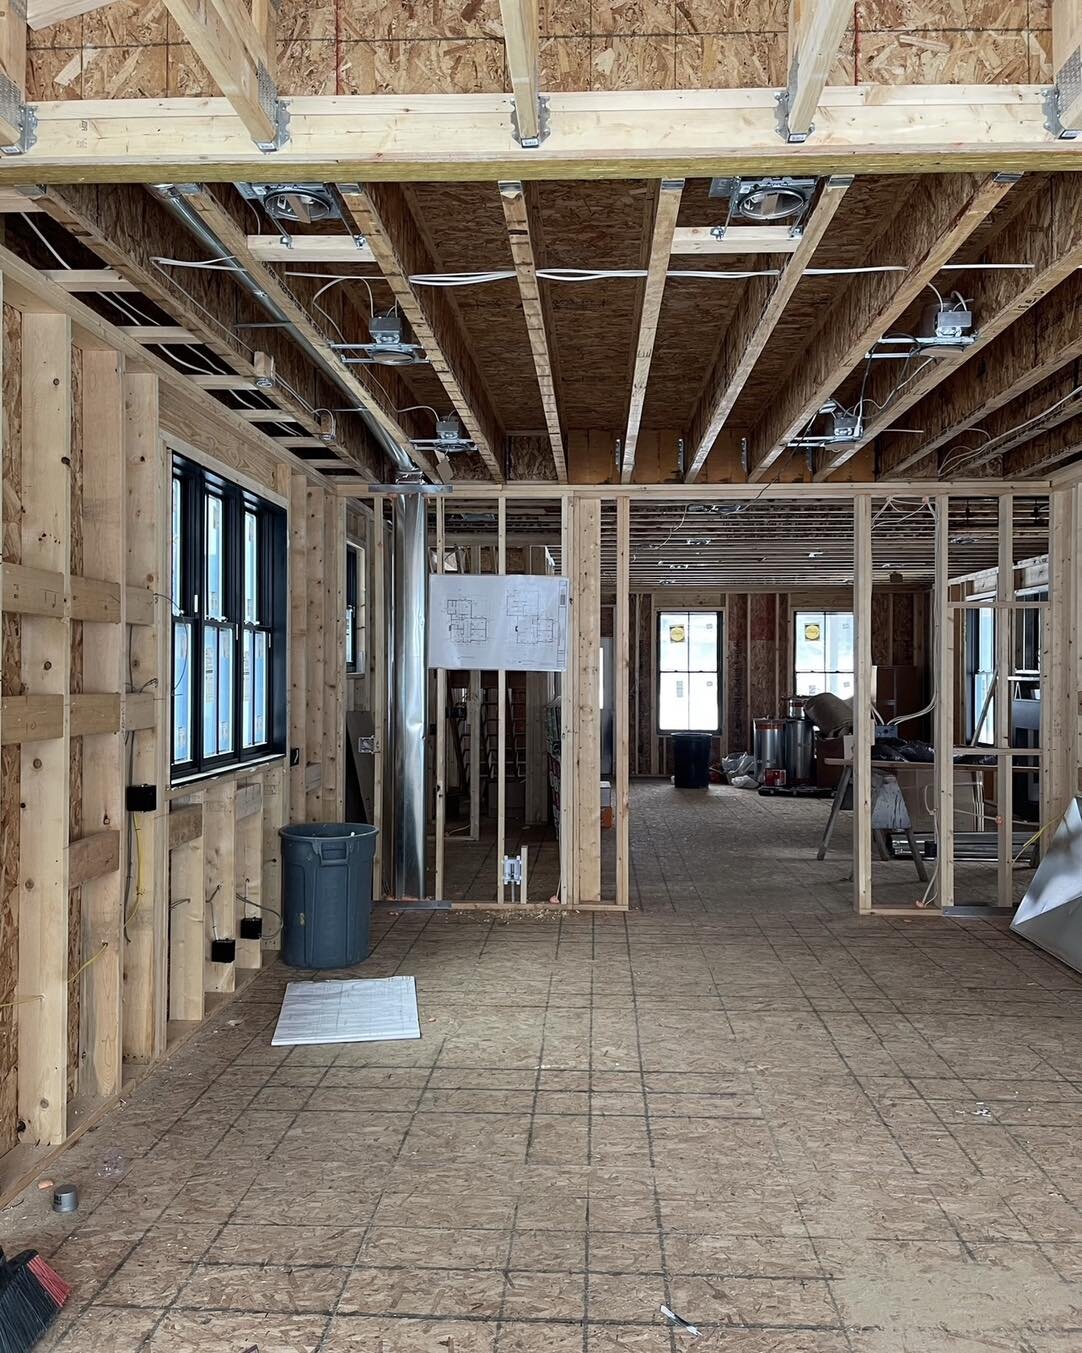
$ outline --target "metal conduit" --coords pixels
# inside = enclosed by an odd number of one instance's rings
[[[393,887],[396,898],[424,898],[426,885],[427,688],[426,635],[427,595],[427,526],[425,496],[407,493],[395,497],[392,565],[394,606],[386,609],[389,635],[380,636],[393,660],[394,679],[387,687],[392,703],[391,727],[393,767],[394,872]],[[357,393],[345,379],[343,370],[310,342],[198,214],[175,185],[154,185],[151,190],[164,207],[209,251],[210,258],[233,257],[235,266],[231,273],[275,322],[285,329],[317,367],[336,385],[353,405]],[[395,468],[398,479],[413,478],[421,474],[411,458],[362,407],[358,413]]]

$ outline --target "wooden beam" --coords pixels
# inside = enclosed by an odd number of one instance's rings
[[[694,483],[728,417],[852,182],[851,176],[832,176],[822,189],[795,250],[776,280],[756,278],[748,280],[745,300],[728,327],[705,386],[704,393],[692,416],[687,442],[690,457],[685,479]]]
[[[871,631],[872,625],[873,571],[871,499],[862,496],[854,500],[853,533],[854,579],[853,583],[854,647],[853,749],[852,764],[854,910],[862,914],[870,913],[873,900],[872,867],[872,809],[873,675]]]
[[[1062,425],[1033,438],[1003,458],[1002,463],[1002,474],[1013,479],[1040,475],[1082,456],[1082,416],[1071,418]]]
[[[107,293],[135,293],[138,289],[135,284],[123,277],[112,268],[101,269],[51,269],[43,270],[43,275],[66,291],[77,293],[83,292],[100,294]]]
[[[787,139],[798,143],[804,141],[811,132],[818,107],[837,56],[846,27],[853,20],[853,7],[849,0],[790,0],[788,30],[788,76],[785,107]]]
[[[801,236],[785,226],[750,226],[732,226],[717,237],[712,232],[717,227],[678,227],[673,231],[672,255],[730,255],[745,256],[753,254],[794,253],[800,245]]]
[[[643,291],[627,421],[621,459],[621,481],[628,484],[633,476],[637,443],[673,240],[684,184],[683,179],[662,179],[658,191],[645,284]]]
[[[998,501],[997,571],[994,652],[995,687],[994,692],[994,743],[998,752],[1007,753],[1011,750],[1012,696],[1015,688],[1010,679],[1014,666],[1014,624],[1016,612],[1008,607],[1015,600],[1013,517],[1013,497],[1005,494]],[[1014,906],[1013,873],[1014,767],[1008,755],[998,755],[995,772],[997,835],[997,906],[1008,911]]]
[[[239,0],[164,0],[169,13],[255,142],[268,147],[276,143],[279,134],[277,93],[270,75],[270,56],[246,6]]]
[[[616,503],[616,591],[614,621],[614,703],[615,729],[613,797],[616,865],[616,904],[625,908],[630,908],[630,801],[629,792],[630,756],[630,500],[623,498]]]
[[[1064,129],[1082,132],[1082,0],[1052,0],[1052,61],[1055,78],[1059,120]]]
[[[201,837],[203,832],[203,806],[201,802],[172,806],[168,816],[168,848],[171,852]]]
[[[247,246],[253,257],[262,262],[286,265],[325,263],[371,264],[376,261],[371,246],[354,235],[274,235],[248,235]]]
[[[409,433],[396,413],[394,400],[388,398],[377,378],[359,374],[359,369],[344,366],[332,345],[332,340],[316,323],[309,312],[272,268],[253,257],[247,247],[247,236],[211,190],[204,186],[186,196],[186,201],[223,243],[230,252],[251,274],[295,327],[297,333],[339,370],[341,380],[354,395],[358,403],[384,431],[386,435],[415,461],[435,483],[440,480],[432,459],[412,447]],[[383,384],[389,379],[389,373],[384,373]]]
[[[0,146],[20,146],[23,134],[23,123],[26,116],[25,106],[27,62],[26,14],[18,0],[0,0],[0,91],[3,95],[0,116]]]
[[[504,479],[504,437],[470,350],[470,343],[447,291],[437,287],[417,288],[409,280],[412,275],[439,271],[438,263],[422,235],[400,185],[375,183],[366,185],[340,185],[339,191],[349,219],[364,237],[401,310],[430,361],[434,372],[494,480]]]
[[[115,185],[106,195],[72,184],[48,190],[38,200],[42,209],[176,322],[168,336],[136,331],[136,337],[171,340],[187,334],[210,350],[230,372],[241,378],[267,381],[266,397],[312,436],[320,431],[313,409],[340,403],[336,388],[318,373],[284,330],[258,330],[261,349],[253,352],[235,325],[265,318],[263,309],[226,275],[190,269],[167,270],[154,262],[158,253],[180,258],[199,257],[201,247],[166,209],[160,194],[144,192],[137,186]],[[369,465],[369,444],[364,430],[355,419],[346,431],[346,419],[339,419],[350,458],[360,466]],[[194,382],[199,376],[184,366],[183,375]]]
[[[954,853],[955,843],[954,793],[955,639],[955,613],[949,609],[950,591],[950,549],[949,498],[941,496],[936,505],[934,582],[933,587],[933,666],[936,696],[934,718],[936,825],[937,829],[936,895],[940,909],[954,904]]]
[[[64,729],[64,704],[62,696],[55,694],[35,694],[31,695],[3,695],[2,700],[2,722],[0,726],[0,741],[4,746],[62,738]]]
[[[21,753],[19,865],[19,997],[36,997],[32,1015],[18,1020],[18,1108],[25,1144],[60,1144],[67,1135],[69,898],[68,873],[70,746],[68,731],[71,643],[70,622],[65,618],[23,616],[21,630],[21,678],[28,695],[52,697],[61,707],[60,726],[52,740],[23,746]],[[21,438],[23,472],[20,523],[22,559],[27,566],[70,574],[72,385],[71,323],[63,314],[24,313],[22,323]],[[7,737],[10,715],[5,707],[2,728]]]
[[[810,426],[823,403],[830,398],[872,345],[904,311],[1012,186],[995,175],[983,178],[961,175],[950,178],[929,177],[918,181],[905,207],[881,236],[866,263],[870,266],[880,262],[905,265],[906,273],[872,273],[855,276],[829,314],[821,333],[750,436],[750,480],[760,480],[785,451],[788,444]]]
[[[354,176],[370,181],[664,177],[757,174],[900,173],[1067,168],[1077,157],[1078,149],[1046,128],[1046,85],[942,85],[894,86],[866,85],[827,87],[816,111],[816,136],[806,145],[788,145],[778,134],[776,89],[617,91],[548,94],[550,134],[536,150],[522,150],[507,133],[512,100],[508,94],[314,96],[290,98],[289,141],[275,157],[258,151],[226,100],[200,98],[65,100],[37,103],[37,143],[15,164],[0,164],[0,183],[117,182],[289,181],[297,176],[328,182]]]
[[[26,13],[26,22],[31,29],[37,31],[104,8],[111,3],[111,0],[27,0]]]
[[[572,617],[574,641],[569,647],[568,664],[574,666],[574,818],[573,829],[576,902],[601,901],[601,807],[600,802],[601,730],[598,694],[600,675],[600,601],[601,497],[591,497],[575,500],[573,518],[575,531]]]
[[[900,434],[887,437],[881,447],[880,463],[883,474],[898,474],[920,462],[962,428],[957,421],[960,400],[968,393],[978,411],[984,409],[1001,383],[1000,373],[1008,369],[1032,378],[1034,351],[1040,356],[1039,371],[1047,374],[1058,352],[1067,351],[1058,361],[1065,362],[1082,349],[1076,326],[1048,325],[1048,308],[1032,309],[1064,283],[1082,305],[1082,281],[1073,275],[1082,264],[1082,196],[1072,175],[1050,176],[982,254],[981,261],[991,264],[1029,262],[1030,269],[995,269],[951,275],[949,268],[934,280],[940,290],[962,284],[975,318],[974,342],[966,348],[946,350],[920,359],[899,389],[900,362],[874,361],[865,389],[869,412],[861,438],[837,450],[816,478],[826,478],[915,407],[912,424],[925,430],[922,435]],[[1066,313],[1057,296],[1050,302],[1054,317]],[[945,411],[954,410],[954,421]]]
[[[120,866],[120,835],[117,829],[109,829],[69,842],[69,887],[75,888],[117,872]],[[90,952],[96,952],[99,944],[92,944]],[[119,1001],[119,988],[115,994]],[[120,1027],[115,1021],[114,1030]],[[114,944],[114,954],[119,951]],[[115,1011],[119,1015],[119,1004]],[[119,976],[119,964],[117,970]]]
[[[307,718],[306,714],[308,597],[307,578],[307,479],[303,474],[295,472],[290,477],[288,520],[289,538],[290,618],[289,641],[289,748],[290,752],[289,819],[293,824],[306,821],[305,769],[307,762]]]
[[[499,187],[537,379],[558,481],[567,482],[566,457],[556,395],[553,366],[530,229],[530,218],[524,185],[518,181],[502,181]]]
[[[203,340],[191,330],[177,325],[119,325],[119,331],[140,344],[155,345],[183,345],[198,344]]]
[[[538,0],[499,0],[503,25],[506,63],[514,98],[514,120],[515,138],[523,147],[536,148],[545,135],[540,94],[539,58],[540,36]]]

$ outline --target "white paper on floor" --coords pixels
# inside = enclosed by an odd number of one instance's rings
[[[379,979],[308,981],[289,982],[271,1045],[280,1046],[413,1039],[420,1039],[415,980],[410,976]]]

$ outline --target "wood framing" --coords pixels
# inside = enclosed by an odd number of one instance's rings
[[[435,855],[433,896],[440,901],[445,895],[444,879],[446,834],[447,727],[447,670],[439,667],[435,672],[436,692],[435,725],[435,760],[433,780],[433,789],[435,805]],[[445,569],[446,536],[445,529],[445,500],[441,496],[435,503],[435,573],[442,576]]]
[[[506,63],[514,98],[514,137],[523,147],[532,148],[539,145],[545,133],[542,123],[543,113],[540,94],[539,57],[540,38],[538,0],[500,0],[500,11],[503,24]]]
[[[1057,111],[1063,129],[1082,131],[1082,3],[1078,0],[1052,0],[1052,58],[1056,81]]]
[[[24,132],[27,55],[26,16],[22,5],[16,0],[0,0],[0,90],[3,94],[2,107],[0,114],[0,146],[13,147],[20,145]]]
[[[265,45],[265,35],[258,31],[247,6],[240,0],[164,0],[169,13],[254,141],[266,147],[275,147],[279,137],[278,97],[270,74],[271,57]]]
[[[553,93],[547,96],[550,133],[534,150],[518,147],[511,133],[512,96],[505,94],[307,96],[289,99],[289,139],[274,157],[262,154],[226,99],[70,100],[37,103],[37,142],[18,164],[0,164],[0,182],[58,183],[75,177],[97,182],[295,181],[299,168],[307,180],[421,180],[703,176],[746,173],[812,174],[938,170],[1039,170],[1067,166],[1078,150],[1048,130],[1045,87],[1038,85],[962,85],[828,86],[818,102],[815,137],[803,145],[789,145],[778,135],[777,88],[757,89]]]
[[[851,176],[833,175],[823,187],[791,255],[777,279],[753,278],[747,283],[747,300],[729,325],[699,401],[692,416],[687,441],[689,456],[685,479],[690,483],[696,481],[718,436],[797,287],[852,181]]]
[[[756,481],[764,476],[792,442],[813,425],[818,412],[872,346],[924,288],[1010,188],[1013,181],[996,175],[981,179],[962,175],[933,182],[921,180],[907,206],[880,238],[868,265],[882,261],[906,266],[906,273],[872,273],[855,276],[834,308],[806,359],[802,361],[752,434],[749,443],[749,477]]]
[[[616,873],[615,890],[616,906],[627,908],[630,904],[630,683],[630,500],[623,498],[616,503],[616,583],[614,629],[614,705],[614,827],[616,835]]]
[[[854,575],[853,587],[854,651],[853,748],[853,869],[854,909],[864,915],[873,909],[872,855],[872,781],[873,707],[872,623],[873,577],[871,498],[860,496],[853,501],[853,535]]]
[[[972,345],[926,357],[898,390],[897,361],[874,362],[866,388],[869,415],[860,438],[831,455],[819,478],[826,478],[913,408],[913,424],[924,430],[918,435],[900,433],[884,437],[880,444],[881,474],[898,476],[926,461],[930,454],[1082,353],[1082,343],[1073,320],[1082,297],[1077,271],[1082,264],[1082,204],[1076,179],[1060,175],[1049,177],[982,255],[987,264],[1032,263],[1031,268],[952,274],[948,270],[934,280],[940,289],[963,285],[976,320]],[[1004,408],[1004,418],[988,429],[987,452],[977,448],[968,463],[973,469],[1012,448],[998,436],[1011,425],[1010,411]]]
[[[788,76],[785,108],[787,140],[800,143],[810,135],[818,106],[837,56],[846,28],[853,18],[853,9],[847,0],[790,0],[788,31]]]
[[[68,963],[69,889],[68,862],[70,749],[69,737],[71,630],[67,617],[24,617],[21,630],[22,685],[28,693],[61,697],[62,724],[51,739],[22,746],[21,758],[19,881],[19,997],[37,1002],[33,1017],[18,1020],[19,1116],[24,1126],[20,1140],[33,1145],[59,1144],[67,1134]],[[23,472],[21,557],[24,564],[70,575],[72,381],[71,324],[65,315],[39,313],[23,315],[21,439]]]
[[[501,668],[497,672],[497,752],[496,757],[497,807],[496,858],[497,875],[496,882],[496,898],[501,903],[505,901],[504,862],[506,851],[507,779],[507,678],[505,669]],[[502,576],[507,572],[507,553],[506,498],[500,497],[497,506],[497,524],[498,538],[496,556],[496,572]]]
[[[557,400],[545,309],[538,283],[526,189],[520,181],[501,181],[499,188],[537,378],[557,479],[561,482],[567,482],[566,457]]]
[[[600,602],[601,498],[584,497],[574,500],[575,545],[573,583],[576,599],[573,609],[574,643],[569,646],[569,662],[575,666],[573,722],[574,730],[574,867],[576,883],[575,904],[601,901],[601,806],[600,799],[601,761],[600,712],[598,705],[601,644]]]
[[[684,185],[682,179],[664,179],[659,184],[650,245],[647,275],[643,289],[629,405],[621,458],[621,482],[631,482],[634,470],[637,442],[670,258],[673,237]]]
[[[954,906],[954,886],[955,818],[954,813],[955,677],[955,616],[950,607],[950,545],[949,498],[945,496],[936,501],[935,549],[935,573],[933,585],[933,670],[935,682],[934,733],[937,854],[936,859],[936,898],[941,909]]]
[[[503,479],[503,435],[471,355],[469,345],[448,293],[436,287],[417,288],[409,281],[410,276],[439,270],[414,220],[400,185],[374,183],[366,185],[339,184],[340,195],[358,235],[363,235],[400,308],[431,363],[433,370],[493,478]]]
[[[997,864],[997,905],[1006,911],[1013,907],[1013,871],[1014,769],[1011,755],[1013,714],[1012,703],[1014,659],[1015,583],[1014,570],[1013,499],[1009,494],[999,498],[996,587],[994,724],[997,755],[996,772]]]

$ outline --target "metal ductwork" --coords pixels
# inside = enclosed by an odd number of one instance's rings
[[[426,887],[427,688],[426,632],[428,571],[426,501],[420,492],[395,495],[392,569],[394,606],[387,609],[389,635],[378,636],[393,657],[393,682],[388,681],[388,692],[394,692],[391,722],[394,818],[394,895],[399,898],[422,898]],[[353,405],[357,394],[336,362],[311,343],[239,260],[234,259],[233,278],[246,289],[275,323],[287,331],[320,371],[328,377]],[[210,258],[234,257],[175,185],[154,185],[151,190],[164,207],[208,250]],[[394,467],[398,482],[421,480],[421,472],[406,452],[365,409],[356,410]],[[382,804],[375,807],[382,816]]]
[[[426,635],[428,560],[426,498],[415,492],[394,497],[393,657],[394,687],[392,718],[393,771],[395,790],[395,811],[393,891],[396,898],[404,900],[424,898],[426,890],[426,817],[427,684]]]

